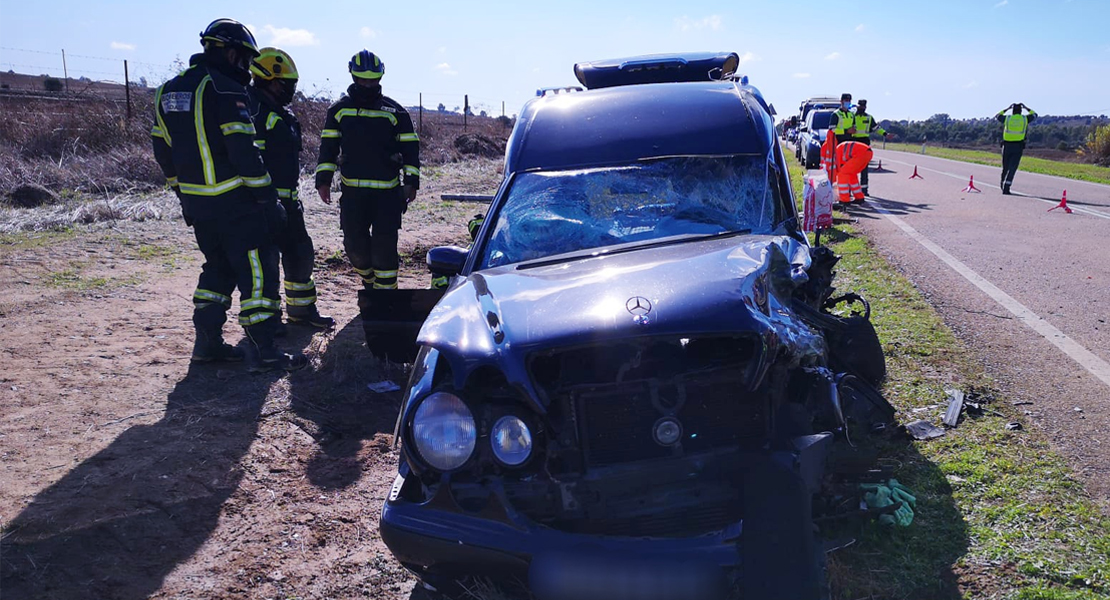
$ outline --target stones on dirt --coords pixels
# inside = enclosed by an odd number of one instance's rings
[[[17,187],[9,193],[8,201],[10,205],[21,208],[33,208],[48,205],[52,205],[58,203],[59,199],[55,193],[39,185],[33,184],[25,184]]]
[[[497,158],[504,155],[504,142],[496,140],[479,133],[466,133],[456,137],[454,141],[454,146],[461,154],[468,155],[475,155],[486,158]]]

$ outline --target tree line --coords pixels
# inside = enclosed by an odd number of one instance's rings
[[[940,113],[922,121],[880,121],[880,125],[892,135],[892,141],[911,143],[931,143],[942,145],[969,147],[996,146],[1002,142],[1002,128],[995,118],[967,119],[952,119],[948,114]],[[1030,126],[1027,137],[1027,145],[1032,148],[1049,148],[1072,151],[1083,148],[1098,127],[1110,124],[1110,119],[1106,115],[1094,116],[1059,116],[1039,115]]]

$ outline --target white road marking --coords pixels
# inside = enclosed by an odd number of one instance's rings
[[[968,176],[955,174],[894,159],[887,159],[888,161],[906,166],[913,166],[921,170],[939,174],[951,177],[955,179],[962,180]],[[1072,205],[1068,206],[1074,211],[1110,220],[1110,214],[1080,206]],[[1015,196],[1039,201],[1053,205],[1058,205],[1059,202],[1021,193],[1015,192]],[[976,187],[982,186],[1000,189],[1000,186],[995,186],[989,183],[977,182]],[[977,165],[975,166],[988,167],[990,165]]]
[[[1024,323],[1058,348],[1103,383],[1110,387],[1110,364],[1094,354],[980,275],[919,232],[899,217],[889,212],[877,202],[873,202],[875,209],[882,214],[900,229],[989,296]]]

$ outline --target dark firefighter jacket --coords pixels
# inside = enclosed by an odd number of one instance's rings
[[[157,89],[155,97],[155,123],[151,132],[155,157],[170,185],[179,191],[184,214],[194,220],[200,220],[239,215],[255,210],[255,203],[274,202],[276,193],[254,142],[255,129],[248,113],[248,99],[244,86],[209,63],[201,53],[190,58],[190,67]]]
[[[408,113],[400,104],[389,98],[352,83],[347,93],[329,108],[321,138],[320,152],[316,172],[316,187],[331,184],[335,171],[339,170],[342,185],[348,188],[373,189],[392,189],[401,185],[400,172],[404,173],[404,184],[419,188],[420,165],[419,154],[419,140]]]
[[[285,200],[296,198],[299,183],[300,169],[300,153],[302,149],[302,131],[299,122],[292,113],[272,103],[265,94],[252,87],[247,89],[251,100],[250,109],[253,125],[256,131],[254,144],[260,151],[265,164],[271,176],[279,198]]]

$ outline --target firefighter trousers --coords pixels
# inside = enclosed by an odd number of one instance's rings
[[[307,231],[304,218],[303,206],[298,198],[285,198],[281,200],[286,210],[287,224],[279,239],[279,246],[284,277],[285,299],[288,315],[295,317],[312,316],[316,311],[315,306],[317,297],[316,287],[312,277],[315,256],[313,242]]]
[[[240,302],[239,322],[252,339],[268,340],[270,331],[278,319],[271,318],[280,310],[278,276],[278,247],[261,209],[238,216],[199,220],[194,223],[194,232],[198,246],[205,259],[193,298],[194,305],[193,322],[198,331],[218,335],[226,321],[226,312],[231,307],[233,291],[238,287]]]
[[[344,248],[354,271],[359,275],[365,288],[382,289],[396,289],[399,265],[397,247],[402,215],[406,205],[402,187],[385,190],[378,190],[344,187],[340,202],[340,218],[344,241]]]

